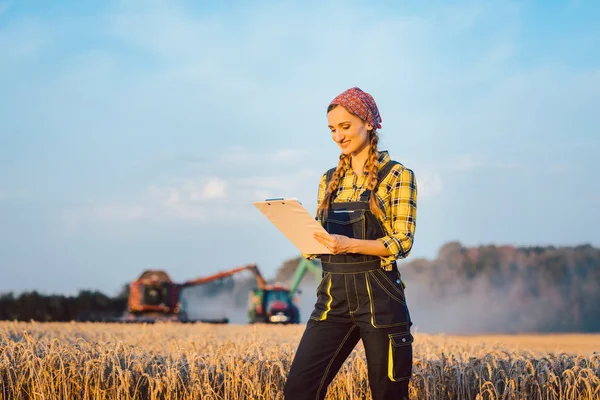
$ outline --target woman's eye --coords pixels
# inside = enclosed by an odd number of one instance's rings
[[[351,127],[348,125],[346,126],[341,127],[345,130],[349,129]]]

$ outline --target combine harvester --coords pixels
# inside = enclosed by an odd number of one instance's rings
[[[201,277],[181,283],[174,283],[166,272],[162,270],[147,270],[142,273],[139,278],[130,284],[130,290],[128,300],[128,308],[126,314],[122,317],[106,321],[109,322],[140,323],[153,323],[159,321],[192,322],[225,323],[229,322],[228,318],[210,319],[190,319],[181,308],[180,292],[185,288],[206,284],[225,278],[246,270],[256,268],[254,263],[204,277]]]

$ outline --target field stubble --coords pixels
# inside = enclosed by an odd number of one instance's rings
[[[78,323],[44,323],[0,322],[0,400],[17,399],[207,399],[282,399],[283,384],[303,328],[296,326],[177,324],[133,325]],[[600,335],[549,335],[461,336],[430,335],[415,332],[413,377],[411,381],[411,399],[600,399]],[[370,399],[364,350],[360,342],[330,386],[326,399]]]

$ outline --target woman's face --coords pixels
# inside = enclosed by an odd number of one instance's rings
[[[339,146],[343,154],[348,155],[356,155],[369,145],[369,131],[373,128],[356,116],[350,113],[343,106],[337,106],[327,114],[328,124],[332,134],[332,138]]]

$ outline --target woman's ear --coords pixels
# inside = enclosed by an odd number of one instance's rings
[[[369,124],[366,125],[367,131],[372,131],[373,129],[373,127]]]

